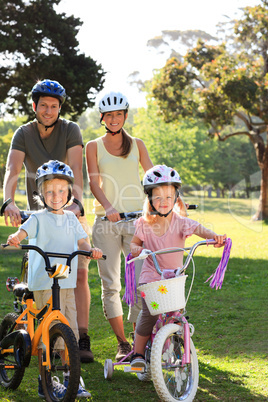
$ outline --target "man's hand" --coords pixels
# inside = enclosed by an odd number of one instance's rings
[[[79,219],[79,218],[81,214],[81,213],[80,209],[78,205],[74,203],[73,203],[65,209],[67,209],[67,210],[71,211],[75,214],[78,219]]]
[[[5,219],[5,223],[8,227],[8,217],[9,217],[11,225],[14,227],[18,227],[21,223],[21,217],[19,208],[12,202],[7,205],[4,212]]]

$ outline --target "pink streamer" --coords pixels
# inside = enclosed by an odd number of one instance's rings
[[[228,263],[230,255],[230,253],[232,245],[232,240],[228,237],[225,242],[225,244],[221,260],[214,274],[209,277],[206,281],[207,283],[210,279],[210,287],[213,288],[216,286],[216,290],[221,289],[224,278]]]
[[[128,262],[132,257],[131,253],[126,257],[125,272],[125,293],[122,299],[123,300],[130,306],[133,307],[135,302],[137,303],[138,301],[136,284],[135,271],[135,264],[136,263],[132,262],[129,264],[127,264],[127,260]]]

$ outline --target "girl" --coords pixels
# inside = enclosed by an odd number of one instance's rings
[[[211,230],[204,227],[197,222],[188,218],[181,216],[173,210],[175,205],[183,206],[182,202],[179,195],[179,189],[181,185],[181,180],[179,174],[173,169],[164,165],[157,165],[146,172],[143,180],[144,192],[148,195],[144,205],[144,216],[137,220],[135,233],[130,245],[132,257],[137,257],[143,248],[155,251],[159,249],[175,247],[184,247],[186,237],[195,234],[202,238],[215,239],[217,242],[216,248],[222,246],[227,235],[218,235]],[[135,348],[131,361],[131,367],[146,367],[144,355],[145,347],[158,317],[150,314],[144,299],[142,299],[142,315],[140,320],[136,329]],[[183,266],[183,253],[172,253],[158,256],[159,265],[161,269],[175,269]],[[143,262],[142,271],[139,280],[139,285],[160,280],[160,276],[155,269],[152,259],[149,257]]]
[[[101,118],[105,125],[106,132],[104,136],[87,143],[86,148],[86,160],[91,192],[95,195],[94,210],[96,216],[93,228],[93,241],[95,246],[102,248],[107,256],[107,261],[99,261],[98,266],[102,284],[102,297],[104,313],[110,324],[118,340],[118,346],[116,360],[121,360],[131,351],[131,347],[124,334],[123,321],[123,313],[120,295],[121,285],[120,279],[121,263],[121,251],[126,256],[130,251],[130,242],[134,233],[134,227],[133,222],[115,224],[121,219],[119,213],[137,211],[142,209],[144,196],[139,175],[139,163],[145,172],[153,166],[144,143],[139,139],[130,136],[123,127],[128,115],[128,102],[125,96],[120,93],[112,92],[104,96],[99,103]],[[129,312],[129,320],[135,323],[139,310],[137,305]],[[100,220],[106,214],[108,221]]]

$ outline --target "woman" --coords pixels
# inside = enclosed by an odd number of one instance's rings
[[[98,262],[99,272],[102,283],[102,297],[104,313],[110,324],[118,340],[118,346],[116,360],[119,361],[131,351],[131,347],[124,334],[122,305],[120,296],[121,284],[120,278],[121,270],[121,251],[126,257],[130,251],[130,243],[134,233],[134,227],[133,222],[115,223],[121,219],[119,213],[135,211],[142,209],[144,197],[139,174],[139,162],[145,172],[153,166],[143,141],[130,136],[123,127],[128,115],[128,102],[125,96],[120,93],[111,92],[105,95],[98,104],[101,115],[101,122],[104,122],[106,131],[105,135],[87,143],[86,148],[86,158],[90,187],[95,198],[94,203],[95,221],[93,227],[93,242],[96,247],[101,247],[107,256],[107,260]],[[136,304],[130,311],[128,319],[135,324],[139,309]],[[107,222],[100,219],[104,216],[108,217]],[[139,272],[136,266],[136,273],[138,277],[141,267],[140,263]]]

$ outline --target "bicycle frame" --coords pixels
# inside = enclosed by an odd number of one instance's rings
[[[49,330],[50,326],[53,321],[59,321],[69,326],[69,323],[65,316],[58,310],[52,310],[52,295],[46,304],[42,309],[38,310],[33,307],[33,299],[28,299],[21,304],[26,304],[26,308],[20,315],[16,320],[16,324],[26,325],[27,331],[29,333],[32,343],[32,349],[31,356],[38,355],[38,344],[42,335],[42,342],[44,343],[46,352],[45,356],[43,356],[43,360],[42,365],[46,366],[51,370],[51,365],[49,353]],[[34,319],[41,320],[35,331],[34,327]]]
[[[32,345],[31,355],[38,355],[38,345],[42,335],[42,341],[45,346],[45,357],[44,355],[42,365],[48,367],[49,371],[51,368],[50,355],[49,332],[50,326],[52,322],[59,321],[64,324],[70,326],[68,321],[64,315],[60,311],[60,303],[59,294],[60,288],[57,277],[53,277],[52,294],[45,306],[44,306],[39,310],[33,307],[33,298],[27,298],[22,301],[22,305],[26,305],[26,307],[15,321],[16,322],[10,332],[12,332],[16,324],[26,325],[27,331],[30,337]],[[50,264],[49,257],[58,257],[66,259],[66,265],[70,267],[72,259],[78,254],[87,256],[91,256],[91,252],[79,250],[76,251],[71,254],[67,254],[50,252],[45,252],[37,246],[31,245],[20,245],[19,249],[35,250],[44,258],[46,270],[48,272],[54,273],[54,269]],[[7,248],[19,250],[15,247],[6,245],[1,245],[2,249]],[[34,321],[36,318],[39,322],[38,327],[34,330]],[[105,254],[101,258],[106,259]],[[6,351],[12,352],[11,348]],[[64,357],[68,359],[68,355]]]

